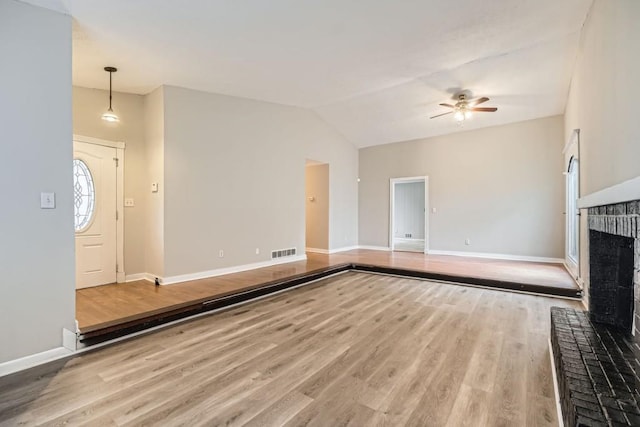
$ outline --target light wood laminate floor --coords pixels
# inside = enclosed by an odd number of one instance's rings
[[[431,255],[415,253],[366,250],[354,250],[331,255],[308,253],[307,261],[295,262],[222,276],[157,287],[145,280],[121,284],[114,284],[76,290],[76,316],[80,329],[84,333],[169,311],[195,303],[258,287],[268,282],[303,274],[346,263],[360,263],[386,267],[392,267],[478,278],[512,281],[520,283],[576,289],[576,285],[562,265],[554,264]]]
[[[191,321],[74,358],[54,373],[31,372],[0,379],[0,425],[204,425],[297,426],[301,425],[414,426],[557,426],[548,346],[550,305],[579,306],[576,302],[499,291],[361,273],[350,272]]]

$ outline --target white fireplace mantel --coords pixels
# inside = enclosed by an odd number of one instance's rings
[[[582,197],[578,199],[578,208],[582,209],[587,208],[631,201],[636,200],[640,200],[640,176]]]

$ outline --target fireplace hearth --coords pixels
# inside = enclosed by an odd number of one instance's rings
[[[589,300],[589,311],[553,307],[551,315],[551,342],[556,373],[560,403],[565,426],[608,426],[629,425],[640,426],[640,200],[588,208],[589,242],[589,266],[590,278],[587,293]]]

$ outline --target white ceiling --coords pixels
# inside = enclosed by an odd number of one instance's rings
[[[462,129],[473,129],[563,113],[581,28],[593,0],[253,0],[133,0],[24,0],[34,4],[71,14],[74,18],[73,47],[73,84],[96,88],[108,88],[105,64],[120,68],[113,81],[116,91],[144,94],[163,84],[311,108],[359,147],[432,136],[463,130],[448,116],[430,121],[429,116],[446,111],[437,105],[463,89],[475,96],[490,96],[487,106],[498,106],[498,113],[476,114]]]

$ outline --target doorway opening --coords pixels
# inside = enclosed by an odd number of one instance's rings
[[[416,252],[427,253],[429,245],[428,222],[428,177],[423,176],[419,177],[395,178],[390,180],[390,232],[389,240],[391,251],[397,251]]]
[[[113,142],[78,136],[74,136],[73,176],[75,245],[76,259],[76,289],[121,282],[125,282],[124,263],[124,250],[123,197],[124,143]]]
[[[325,253],[329,253],[329,164],[313,160],[307,159],[305,163],[305,243],[307,252]]]

